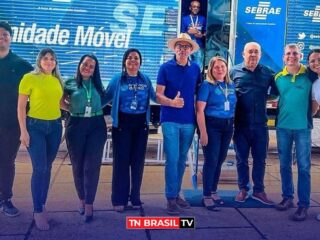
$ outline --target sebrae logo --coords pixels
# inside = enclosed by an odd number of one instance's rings
[[[320,5],[316,5],[314,10],[305,10],[303,14],[304,17],[310,17],[312,18],[312,22],[316,22],[320,23]]]
[[[245,9],[245,13],[248,14],[254,14],[256,20],[266,20],[268,15],[280,15],[281,13],[281,8],[279,7],[271,7],[271,2],[263,1],[259,1],[257,8],[255,5],[254,7],[250,6],[246,7]]]

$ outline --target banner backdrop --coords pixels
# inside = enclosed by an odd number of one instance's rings
[[[302,0],[294,1],[290,0],[288,4],[288,13],[287,17],[288,21],[287,26],[287,30],[286,43],[295,43],[299,45],[301,49],[304,56],[302,62],[306,64],[308,52],[312,49],[316,48],[320,48],[320,4],[319,0]]]
[[[279,71],[283,66],[282,59],[285,37],[286,21],[286,0],[280,0],[260,1],[258,0],[239,0],[238,3],[236,49],[236,53],[235,60],[236,64],[241,63],[243,60],[242,53],[245,43],[252,41],[258,42],[262,48],[262,57],[260,63],[261,63],[270,67],[275,71]]]
[[[100,62],[101,75],[104,81],[110,80],[113,74],[121,70],[123,52],[128,48],[138,48],[143,55],[142,70],[155,82],[160,63],[172,56],[165,45],[169,38],[176,36],[179,0],[138,0],[115,0],[111,1],[99,0],[90,1],[80,0],[49,0],[45,1],[39,0],[28,1],[22,0],[0,0],[0,20],[9,22],[13,27],[12,49],[19,55],[34,64],[38,50],[47,47],[53,48],[57,53],[61,71],[64,76],[74,76],[81,55],[92,52],[96,54]]]

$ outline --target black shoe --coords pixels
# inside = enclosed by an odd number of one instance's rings
[[[202,199],[202,203],[205,208],[210,211],[220,211],[220,208],[217,207],[215,203],[212,199],[213,198],[209,197],[205,200],[211,200],[210,203],[211,204],[206,203],[204,198]]]
[[[290,208],[294,207],[293,200],[290,198],[283,198],[283,199],[280,203],[275,205],[275,208],[280,211],[285,211],[289,209]]]
[[[1,206],[2,204],[1,209],[4,214],[9,217],[14,217],[20,215],[20,213],[18,209],[13,205],[10,199],[9,199],[7,200],[2,201]]]
[[[84,215],[84,223],[89,223],[93,221],[93,214],[88,216],[86,215]]]
[[[294,214],[292,218],[293,218],[294,221],[303,221],[307,218],[308,212],[307,214],[308,209],[305,207],[298,207],[298,208]]]

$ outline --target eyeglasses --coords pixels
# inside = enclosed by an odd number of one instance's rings
[[[192,46],[188,44],[188,45],[177,44],[174,46],[180,50],[184,49],[182,50],[188,50],[192,48]]]
[[[195,6],[191,6],[191,8],[195,8],[200,9],[200,6],[193,5]]]
[[[129,56],[131,57],[127,57],[127,60],[132,61],[133,60],[138,61],[141,59],[138,57],[133,57]]]

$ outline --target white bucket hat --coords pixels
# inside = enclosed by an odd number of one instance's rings
[[[184,33],[180,33],[178,37],[173,39],[169,40],[167,46],[168,44],[168,48],[174,51],[174,49],[177,43],[180,42],[188,42],[192,47],[191,54],[199,49],[199,45],[194,41],[193,41],[189,35],[190,34]]]

